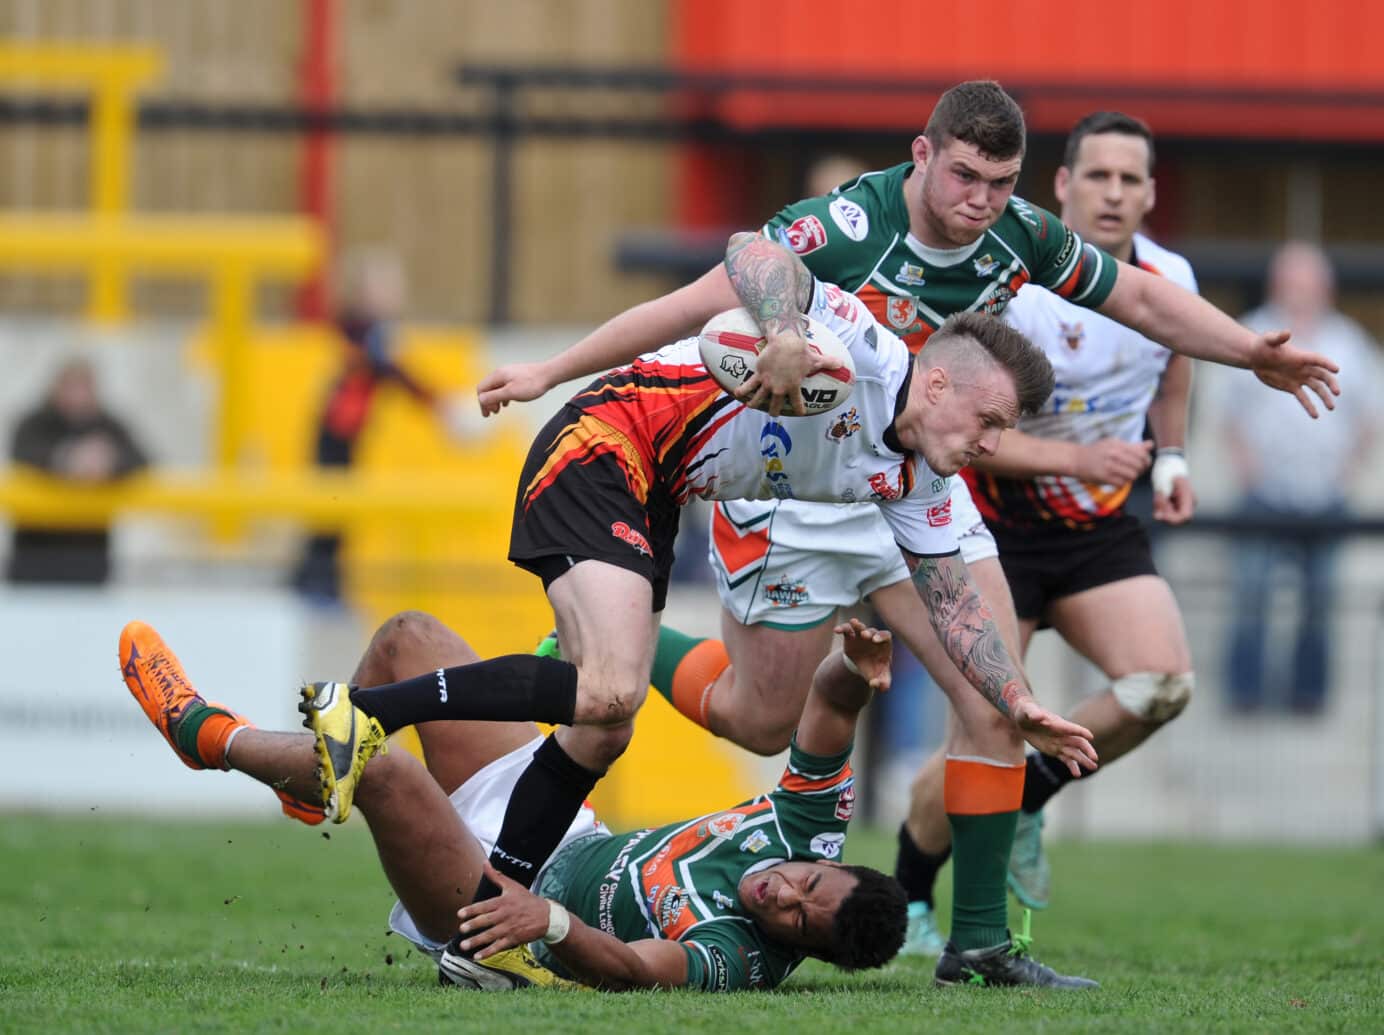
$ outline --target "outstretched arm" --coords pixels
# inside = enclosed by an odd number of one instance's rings
[[[831,756],[843,751],[854,742],[858,715],[876,692],[889,690],[891,675],[892,637],[889,632],[866,627],[858,618],[835,626],[834,632],[843,637],[843,649],[829,654],[818,667],[796,732],[796,742],[801,749],[814,755]]]
[[[1008,429],[1002,435],[998,449],[990,456],[977,458],[972,464],[977,469],[1004,477],[1029,479],[1045,475],[1065,475],[1096,484],[1123,485],[1136,479],[1149,465],[1152,445],[1147,442],[1133,443],[1111,437],[1087,444],[1030,435],[1016,429]]]
[[[1242,326],[1202,298],[1167,279],[1120,262],[1114,288],[1098,311],[1179,353],[1228,365],[1251,369],[1263,383],[1294,395],[1310,416],[1317,417],[1317,410],[1310,393],[1314,393],[1328,409],[1334,409],[1334,398],[1340,391],[1335,375],[1340,368],[1327,357],[1289,346],[1287,331],[1258,334]]]
[[[656,299],[635,306],[614,317],[558,355],[540,362],[504,365],[487,375],[477,387],[482,415],[491,416],[510,402],[534,400],[559,383],[592,375],[632,362],[637,356],[695,332],[715,314],[740,305],[723,265],[718,265],[696,281]]]
[[[671,988],[686,985],[688,977],[687,952],[678,942],[650,939],[627,943],[585,923],[568,912],[569,932],[550,949],[583,984],[613,991],[641,988]],[[486,875],[502,888],[501,895],[469,905],[458,911],[463,949],[480,961],[497,952],[543,938],[548,931],[552,915],[550,901],[540,897],[486,864]]]
[[[1081,768],[1095,769],[1097,761],[1090,731],[1045,710],[1033,697],[1024,677],[1005,646],[990,611],[977,590],[959,553],[938,557],[921,557],[904,553],[913,573],[913,581],[928,611],[930,620],[951,660],[981,695],[1003,714],[1014,720],[1027,741],[1044,753],[1062,759],[1074,776],[1079,776]]]

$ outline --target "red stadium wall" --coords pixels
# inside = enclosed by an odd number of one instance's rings
[[[1384,141],[1384,62],[1376,42],[1384,36],[1384,5],[1330,0],[1165,0],[1156,4],[1112,4],[1105,0],[1069,0],[1061,5],[1034,0],[998,0],[987,5],[885,4],[876,17],[845,10],[838,0],[674,0],[670,62],[685,70],[820,77],[825,88],[810,95],[736,91],[715,100],[719,117],[744,129],[800,126],[919,131],[942,88],[968,78],[998,78],[1021,100],[1032,130],[1060,133],[1093,108],[1118,108],[1144,117],[1161,134],[1193,137],[1372,142]],[[712,199],[725,196],[740,171],[720,172],[705,148],[690,148],[683,167],[683,225],[716,225],[726,215]],[[917,83],[910,89],[866,94],[831,91],[831,77]]]

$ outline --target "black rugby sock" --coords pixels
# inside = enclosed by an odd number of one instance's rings
[[[451,667],[395,683],[353,690],[350,698],[357,707],[380,722],[387,734],[416,723],[441,720],[536,721],[559,725],[572,725],[577,698],[577,668],[568,661],[525,654],[499,657],[467,665]]]
[[[905,825],[901,824],[898,834],[898,851],[896,859],[895,876],[904,889],[910,902],[923,901],[931,908],[934,904],[934,888],[939,871],[951,856],[950,845],[938,854],[924,853],[914,842]]]
[[[1026,760],[1026,769],[1021,809],[1027,813],[1036,813],[1064,786],[1074,779],[1064,763],[1056,758],[1036,753],[1028,753]]]
[[[540,869],[560,843],[587,796],[604,773],[591,771],[572,760],[551,733],[534,754],[532,761],[520,776],[510,797],[500,833],[488,858],[495,870],[530,888]],[[499,896],[501,890],[488,876],[482,876],[474,901]]]

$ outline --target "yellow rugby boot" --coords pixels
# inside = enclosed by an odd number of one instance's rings
[[[300,692],[302,700],[297,709],[304,714],[303,726],[314,734],[323,809],[326,817],[335,823],[344,823],[350,812],[354,793],[367,762],[376,755],[386,753],[386,734],[378,722],[353,705],[349,695],[351,689],[347,684],[334,682],[304,684]]]

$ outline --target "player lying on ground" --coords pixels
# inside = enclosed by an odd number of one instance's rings
[[[353,735],[371,726],[350,704],[344,684],[314,684],[301,707],[318,733],[265,732],[197,694],[171,648],[146,624],[132,621],[120,635],[120,662],[127,687],[180,759],[191,768],[241,771],[278,792],[313,802],[319,795],[318,764],[355,772],[353,801],[366,818],[386,876],[399,897],[389,925],[439,962],[444,978],[461,986],[488,989],[567,984],[533,959],[528,943],[557,971],[605,989],[692,987],[710,991],[774,988],[808,956],[851,969],[882,966],[901,946],[906,920],[905,896],[896,881],[876,871],[838,862],[855,799],[849,757],[859,713],[875,689],[888,690],[890,637],[855,622],[840,626],[845,649],[826,658],[816,674],[785,773],[774,791],[726,810],[662,827],[612,835],[585,806],[574,821],[562,816],[558,851],[538,875],[536,894],[491,870],[502,894],[477,903],[472,898],[510,793],[543,739],[531,723],[430,722],[418,728],[428,766],[403,750],[384,754],[381,737]],[[374,636],[353,678],[364,686],[383,684],[479,660],[460,637],[427,614],[405,613],[388,620]],[[464,939],[455,953],[443,950],[453,936]]]

